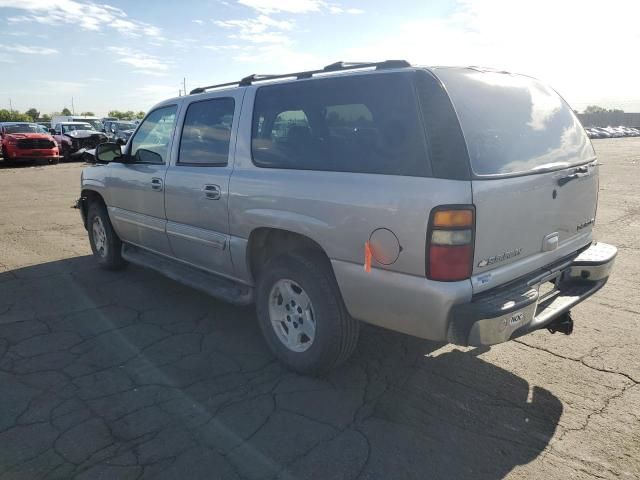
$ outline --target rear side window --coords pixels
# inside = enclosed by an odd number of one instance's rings
[[[424,133],[419,119],[413,85],[410,73],[394,74],[364,75],[350,77],[317,79],[262,87],[257,90],[254,110],[252,134],[252,151],[254,163],[261,167],[416,176],[427,176],[429,172]]]
[[[221,166],[227,165],[235,103],[233,98],[217,98],[190,104],[186,113],[181,137],[178,164]]]

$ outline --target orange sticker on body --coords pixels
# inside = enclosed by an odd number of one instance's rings
[[[369,242],[370,241],[366,241],[364,247],[364,269],[367,273],[371,272],[371,267],[372,255],[371,248]]]

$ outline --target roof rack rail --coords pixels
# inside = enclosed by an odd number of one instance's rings
[[[303,79],[310,78],[316,74],[368,68],[375,68],[376,70],[400,68],[411,67],[410,63],[404,60],[388,60],[380,62],[345,62],[341,61],[330,64],[321,69],[274,75],[254,74],[245,77],[239,81],[231,82],[196,88],[190,91],[190,94],[199,94],[211,89],[233,86],[249,86],[256,82],[278,79],[289,78]]]

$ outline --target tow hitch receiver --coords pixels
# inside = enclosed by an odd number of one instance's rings
[[[573,332],[573,321],[570,312],[568,312],[563,314],[550,324],[547,327],[548,331],[553,334],[559,332],[569,335]]]

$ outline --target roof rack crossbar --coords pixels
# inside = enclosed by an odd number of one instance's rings
[[[396,68],[403,68],[411,66],[406,60],[387,60],[380,62],[345,62],[341,61],[330,64],[321,69],[274,75],[254,74],[248,76],[238,81],[196,88],[190,91],[190,94],[199,94],[211,89],[233,86],[249,86],[256,82],[279,79],[288,78],[304,79],[309,78],[316,74],[349,70],[369,68],[374,68],[378,70]]]

